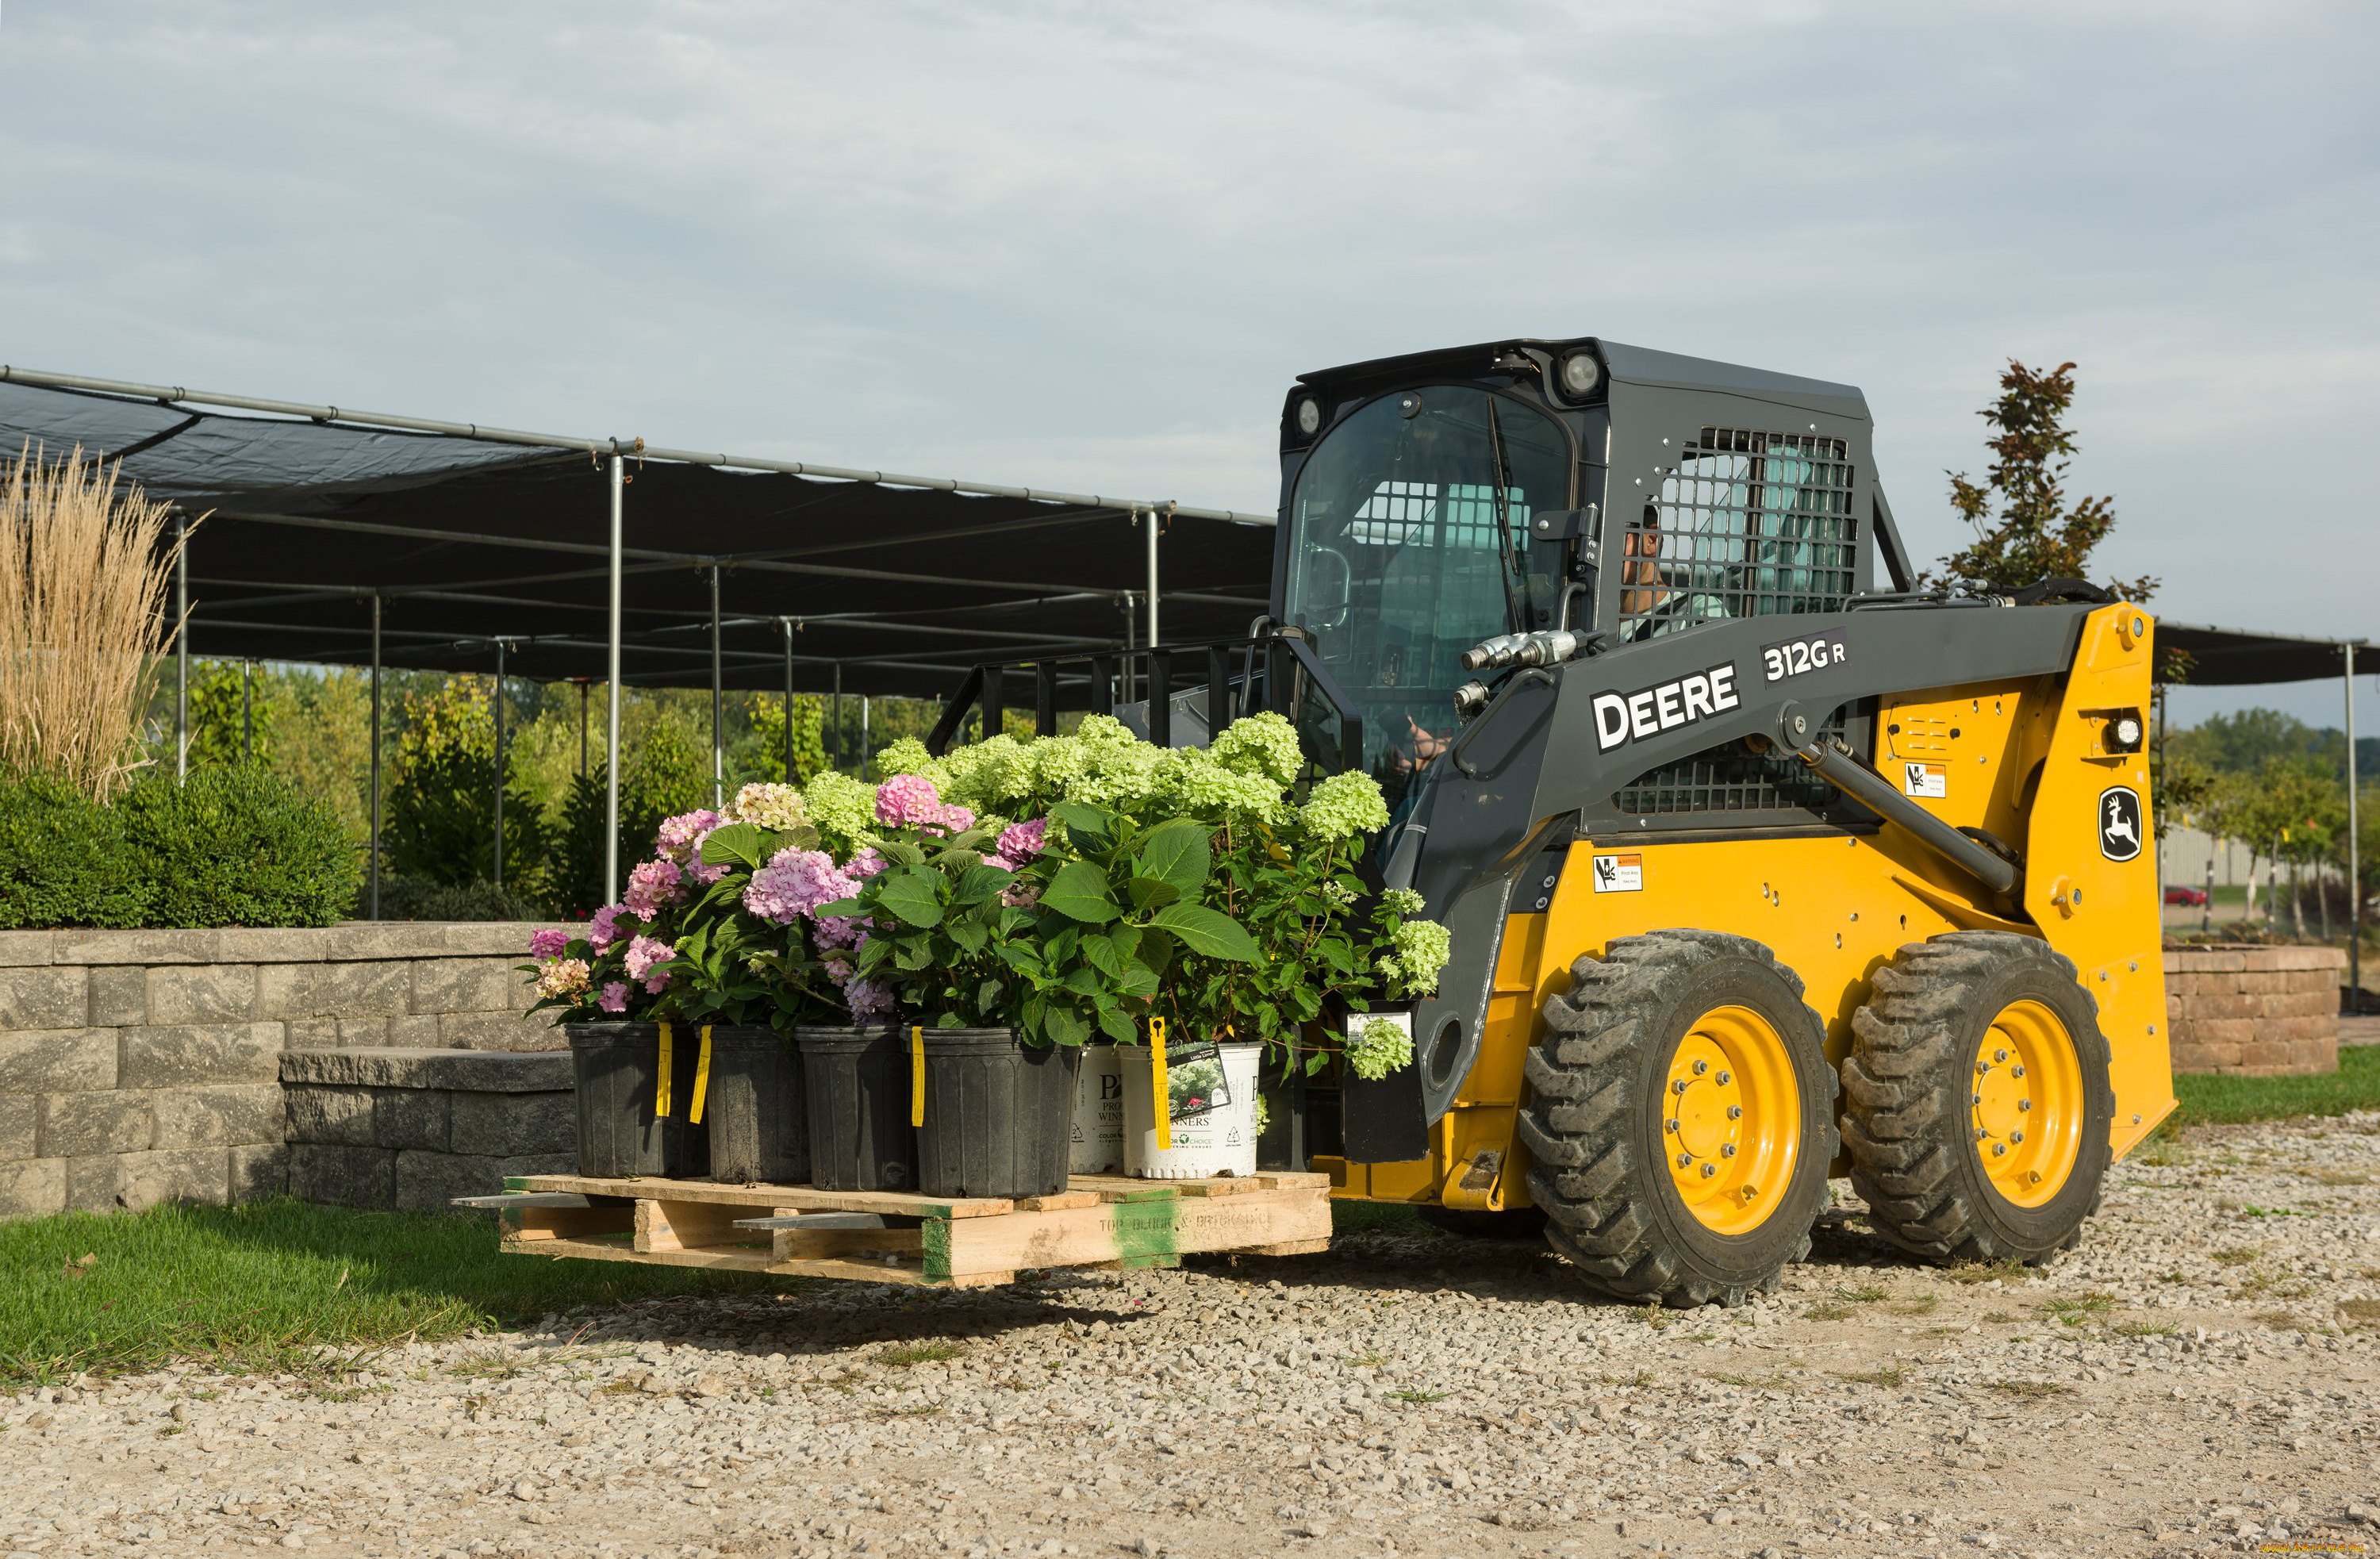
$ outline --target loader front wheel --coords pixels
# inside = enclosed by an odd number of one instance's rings
[[[1805,1256],[1835,1147],[1836,1075],[1824,1057],[1822,1023],[1802,1000],[1802,982],[1757,942],[1721,933],[1680,930],[1614,939],[1603,957],[1585,956],[1573,966],[1572,989],[1545,1003],[1546,1034],[1524,1062],[1532,1097],[1520,1114],[1519,1136],[1533,1156],[1530,1193],[1548,1216],[1547,1239],[1594,1289],[1635,1302],[1740,1304],[1749,1292],[1775,1288],[1784,1266]]]
[[[2040,1262],[2078,1242],[2082,1223],[2097,1209],[2110,1150],[2113,1107],[2108,1048],[2096,1022],[2096,1006],[2071,963],[2037,938],[2000,932],[1955,932],[1907,947],[1874,977],[1874,994],[1853,1014],[1853,1047],[1844,1063],[1845,1134],[1853,1188],[1868,1203],[1871,1223],[1891,1242],[1931,1260]]]

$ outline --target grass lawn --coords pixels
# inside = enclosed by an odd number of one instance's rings
[[[360,1364],[376,1349],[414,1338],[431,1339],[524,1321],[584,1304],[771,1286],[765,1279],[638,1264],[552,1261],[499,1254],[492,1217],[358,1211],[278,1200],[227,1208],[162,1206],[136,1214],[67,1214],[0,1225],[0,1385],[56,1379],[81,1370],[113,1374],[147,1369],[176,1356],[198,1356],[223,1369],[320,1370]],[[326,1345],[343,1356],[326,1365],[314,1352]]]
[[[2176,1127],[2212,1123],[2237,1123],[2310,1115],[2336,1115],[2353,1111],[2380,1109],[2380,1045],[2340,1049],[2338,1072],[2326,1075],[2265,1078],[2185,1074],[2175,1077],[2175,1093],[2180,1106],[2172,1120]]]

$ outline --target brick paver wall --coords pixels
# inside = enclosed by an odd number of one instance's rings
[[[2257,1076],[2336,1072],[2339,1033],[2338,1009],[2346,960],[2343,949],[2328,947],[2202,944],[2167,947],[2165,954],[2172,1066],[2176,1072],[2225,1073]]]
[[[519,1052],[566,1048],[560,1031],[519,1015],[527,1002],[520,974],[530,926],[517,923],[356,922],[324,929],[0,932],[0,1218],[74,1209],[139,1208],[172,1199],[215,1202],[281,1192],[289,1183],[281,1057],[289,1051],[379,1047]]]

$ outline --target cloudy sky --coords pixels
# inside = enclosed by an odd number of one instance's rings
[[[0,2],[0,362],[833,463],[1271,509],[1279,399],[1301,370],[1505,335],[1591,335],[1861,384],[1877,419],[1881,472],[1915,551],[1933,556],[1959,543],[1942,472],[1984,465],[1976,418],[2004,359],[2080,363],[2078,492],[2113,493],[2121,519],[2105,569],[2165,577],[2159,608],[2179,619],[2380,637],[2373,489],[2380,395],[2378,7],[2366,4],[1003,4],[159,5]],[[2336,724],[2335,687],[2251,695]],[[2240,702],[2207,691],[2176,714]]]

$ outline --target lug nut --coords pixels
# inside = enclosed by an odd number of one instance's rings
[[[1974,1131],[1974,1139],[1978,1141],[1985,1140],[1988,1135],[1987,1130],[1978,1127]]]
[[[1676,1134],[1680,1128],[1680,1121],[1674,1117],[1665,1121],[1665,1130],[1670,1134]]]
[[[2026,1076],[2026,1068],[2021,1064],[2012,1068],[2012,1077],[2022,1078]]]
[[[2003,1156],[2007,1150],[2006,1144],[1995,1143],[1992,1148],[1994,1156]]]
[[[1689,1167],[1692,1163],[1692,1153],[1682,1151],[1677,1156],[1676,1162],[1679,1167]]]
[[[2020,1112],[2029,1112],[2032,1106],[2030,1099],[2020,1099],[2017,1107]]]
[[[1988,1073],[1989,1064],[1980,1059],[1975,1063],[1975,1070],[1978,1075]]]
[[[1695,1076],[1701,1076],[1708,1071],[1708,1064],[1706,1060],[1696,1059],[1693,1064],[1693,1071]]]
[[[2004,1048],[1999,1048],[1995,1051],[1993,1058],[1996,1063],[2005,1063],[2009,1058],[2009,1052]]]
[[[1673,1091],[1679,1094],[1682,1094],[1687,1090],[1689,1084],[1687,1079],[1681,1078],[1673,1081],[1671,1085]]]
[[[2024,1134],[2022,1129],[2011,1131],[2010,1138],[2010,1143],[2021,1144],[2024,1139]]]
[[[1704,1178],[1713,1177],[1717,1173],[1715,1164],[1706,1163],[1702,1166],[1701,1174]]]
[[[1737,1145],[1731,1142],[1721,1145],[1721,1157],[1726,1158],[1731,1158],[1737,1155]]]
[[[1732,1080],[1731,1073],[1723,1070],[1718,1075],[1717,1082],[1723,1086],[1730,1084]]]
[[[1974,1092],[1971,1094],[1971,1102],[1975,1105],[1980,1105],[1982,1100],[1980,1092]]]
[[[1727,1112],[1728,1119],[1742,1119],[1744,1111],[1741,1105],[1729,1105]]]

